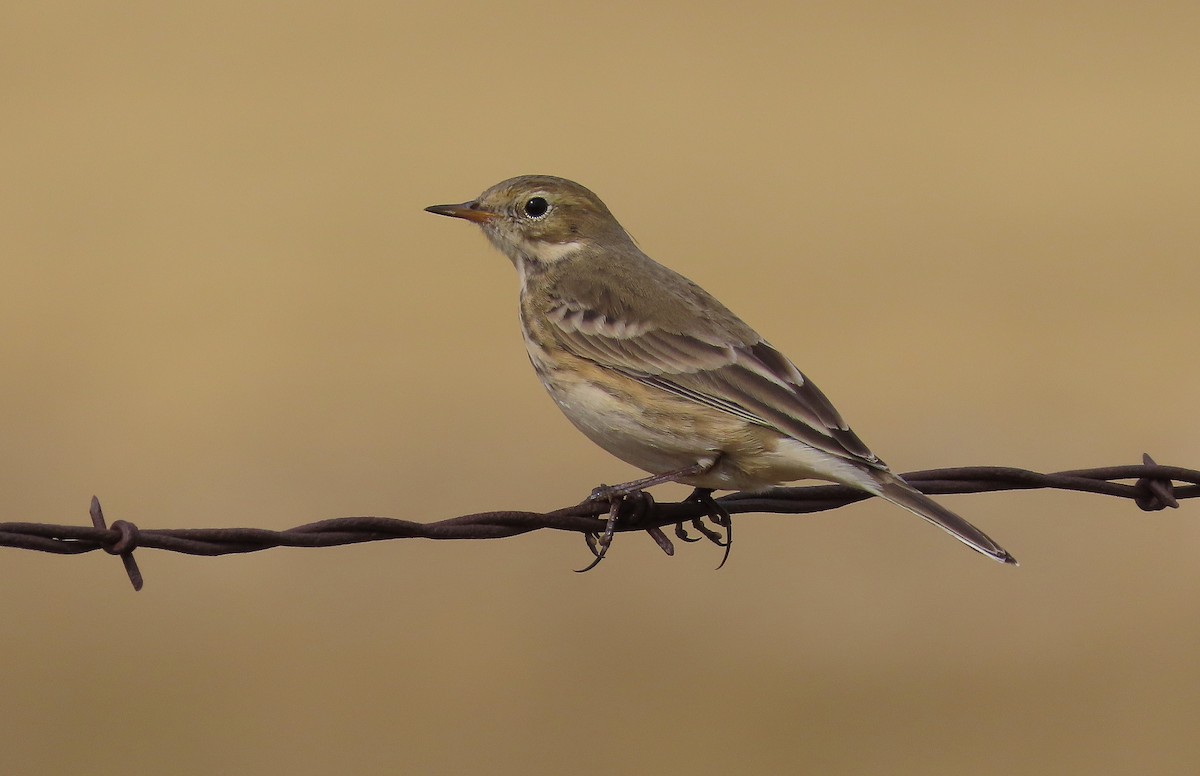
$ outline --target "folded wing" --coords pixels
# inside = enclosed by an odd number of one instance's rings
[[[718,312],[731,318],[737,326],[724,325],[721,315],[701,321],[686,331],[672,330],[660,321],[634,321],[574,298],[570,301],[553,298],[548,316],[562,345],[580,356],[646,384],[752,422],[775,429],[820,450],[879,469],[887,468],[848,426],[823,393],[784,356],[721,307]]]

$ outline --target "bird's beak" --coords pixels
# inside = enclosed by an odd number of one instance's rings
[[[497,218],[497,214],[482,208],[476,200],[457,204],[439,205],[429,206],[424,210],[435,214],[459,218],[482,224],[487,223]]]

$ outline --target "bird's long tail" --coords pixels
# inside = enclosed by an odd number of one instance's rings
[[[969,522],[918,491],[890,472],[882,471],[872,471],[868,473],[880,488],[879,495],[938,526],[971,548],[1006,564],[1017,565],[1016,559],[993,540]]]

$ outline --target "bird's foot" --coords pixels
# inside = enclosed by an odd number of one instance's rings
[[[704,524],[704,517],[693,518],[690,522],[692,527],[704,537],[719,547],[724,548],[724,555],[717,569],[722,568],[728,559],[732,542],[732,519],[728,511],[712,497],[712,489],[696,488],[687,500],[698,502],[707,509],[706,517],[723,532],[715,530]],[[682,521],[675,526],[675,536],[686,543],[700,541],[700,537],[691,537]]]
[[[585,539],[595,558],[592,563],[577,572],[590,571],[604,558],[611,544],[618,517],[634,522],[651,513],[655,502],[645,488],[708,473],[720,462],[720,454],[711,459],[697,462],[686,467],[611,486],[602,484],[594,489],[584,503],[606,502],[610,507],[604,531],[585,534]],[[697,488],[690,497],[706,506],[710,517],[717,526],[726,529],[724,537],[708,528],[698,519],[692,521],[694,527],[719,546],[725,547],[727,560],[731,533],[730,519],[727,511],[711,498],[712,489]],[[674,547],[671,541],[659,527],[651,527],[646,529],[659,547],[669,556],[673,555]],[[676,529],[676,536],[685,541],[697,541],[688,536],[680,523]],[[629,504],[629,511],[623,513],[624,506]]]
[[[623,520],[635,523],[654,509],[654,500],[650,493],[640,489],[628,490],[625,485],[613,486],[601,485],[594,489],[587,500],[591,502],[604,501],[609,503],[608,517],[603,532],[591,532],[584,535],[588,547],[595,559],[588,566],[575,570],[580,573],[591,570],[603,560],[612,544],[618,520]],[[674,547],[659,528],[646,529],[665,553],[672,556]]]

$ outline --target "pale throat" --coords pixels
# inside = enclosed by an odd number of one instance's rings
[[[575,253],[585,247],[584,241],[554,242],[528,239],[521,235],[502,232],[496,229],[484,228],[484,233],[492,244],[508,257],[520,271],[524,272],[523,266],[527,261],[544,265],[552,264]]]
[[[575,253],[584,247],[584,243],[580,241],[574,241],[561,243],[533,240],[523,240],[521,246],[521,252],[533,259],[544,264],[554,263]]]
[[[525,288],[531,273],[535,274],[556,262],[572,255],[584,247],[584,243],[577,241],[558,243],[528,240],[523,240],[511,251],[506,250],[517,269],[521,288]]]

